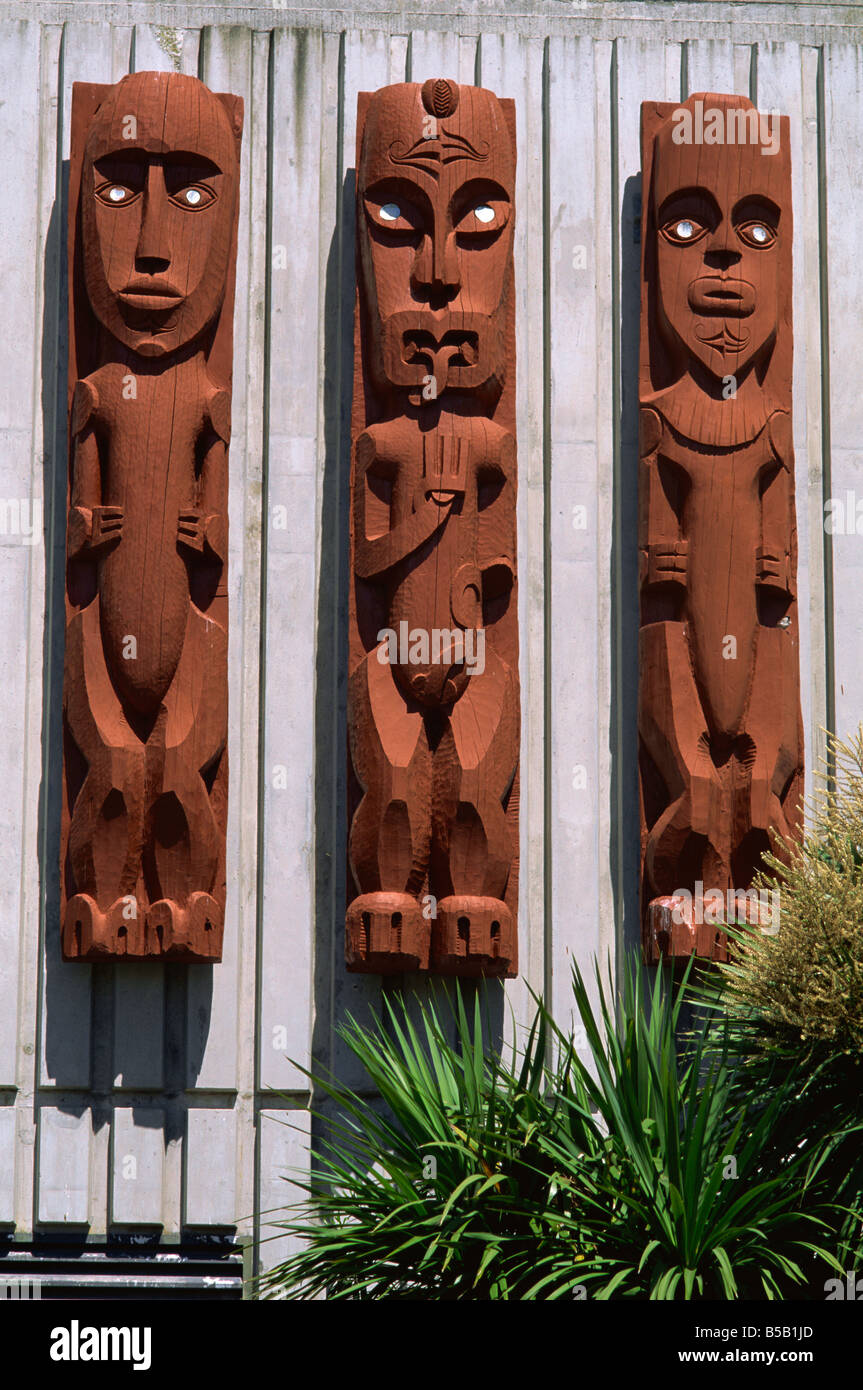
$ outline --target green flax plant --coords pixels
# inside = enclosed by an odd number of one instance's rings
[[[453,991],[454,1040],[450,1041],[440,1004],[411,1009],[399,996],[385,999],[384,1018],[368,1028],[350,1020],[341,1032],[381,1100],[377,1102],[329,1078],[313,1078],[334,1108],[312,1157],[312,1174],[291,1179],[303,1194],[277,1224],[278,1233],[293,1236],[297,1251],[258,1282],[260,1297],[372,1300],[544,1300],[781,1297],[802,1288],[810,1265],[839,1268],[823,1240],[838,1217],[826,1200],[813,1201],[812,1157],[771,1143],[797,1086],[778,1077],[768,1098],[741,1089],[715,1022],[696,1029],[679,1042],[685,989],[657,973],[649,988],[640,961],[625,958],[620,1008],[596,969],[595,1007],[580,970],[572,970],[578,1032],[565,1033],[539,1001],[524,1042],[506,1059],[484,1044],[480,995]]]

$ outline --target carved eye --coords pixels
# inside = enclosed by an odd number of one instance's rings
[[[365,204],[368,217],[372,224],[389,233],[399,234],[401,238],[412,237],[422,228],[422,217],[418,209],[405,199],[397,201],[383,193],[376,195],[368,193],[365,198]]]
[[[110,206],[117,207],[130,203],[138,195],[136,190],[118,183],[113,184],[106,184],[96,190],[96,196],[104,203]]]
[[[460,238],[487,238],[500,232],[507,223],[509,216],[510,206],[507,198],[491,196],[487,192],[484,197],[477,189],[471,198],[468,189],[468,199],[461,204],[465,211],[455,215],[455,230]]]
[[[766,222],[756,221],[751,221],[737,226],[738,235],[747,245],[763,249],[773,244],[776,238],[776,230]]]
[[[662,226],[661,233],[665,239],[674,245],[683,246],[694,244],[706,232],[706,227],[693,217],[672,218]]]
[[[184,209],[193,210],[200,210],[210,205],[215,199],[215,193],[205,185],[195,185],[180,189],[171,195],[174,202]]]

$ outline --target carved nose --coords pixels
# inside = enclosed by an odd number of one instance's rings
[[[441,307],[453,299],[460,289],[460,277],[455,244],[455,233],[424,236],[415,260],[412,275],[412,287],[418,296],[429,301],[433,307]]]
[[[714,268],[726,269],[741,260],[741,252],[733,237],[733,230],[728,221],[724,218],[710,239],[705,254],[705,261]]]
[[[168,270],[171,261],[166,242],[168,233],[163,215],[165,211],[165,193],[163,173],[160,167],[154,165],[149,169],[143,197],[142,221],[136,251],[136,267],[150,273]]]

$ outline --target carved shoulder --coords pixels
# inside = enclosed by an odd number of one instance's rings
[[[793,440],[792,419],[789,411],[777,410],[772,413],[767,422],[767,427],[770,444],[776,458],[786,466],[790,468],[793,455]]]
[[[639,419],[639,455],[642,459],[647,458],[656,452],[663,435],[663,422],[659,413],[651,407],[644,407],[640,410]]]
[[[99,393],[92,379],[85,378],[78,380],[75,386],[71,414],[71,430],[73,438],[77,438],[85,429],[98,410],[99,404]]]
[[[228,446],[230,442],[231,428],[231,393],[224,388],[213,388],[207,400],[207,416],[215,434]]]

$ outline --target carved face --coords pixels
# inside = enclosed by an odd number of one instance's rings
[[[144,357],[159,357],[192,341],[216,316],[222,303],[231,248],[238,184],[235,137],[223,104],[198,79],[178,74],[144,72],[122,79],[98,110],[88,135],[83,164],[81,192],[83,259],[87,290],[95,314],[114,337]]]
[[[778,324],[780,278],[790,226],[790,210],[782,210],[783,191],[788,185],[788,138],[779,142],[773,116],[769,128],[746,99],[709,95],[691,98],[677,110],[691,113],[688,125],[680,117],[669,120],[655,139],[652,192],[657,262],[659,326],[684,371],[687,358],[697,360],[715,377],[741,376],[772,346]]]
[[[439,396],[446,390],[500,392],[504,377],[507,297],[511,281],[515,163],[510,135],[500,102],[489,92],[440,80],[385,88],[373,95],[368,107],[357,176],[361,279],[370,336],[370,362],[378,386],[406,390],[414,402]]]

